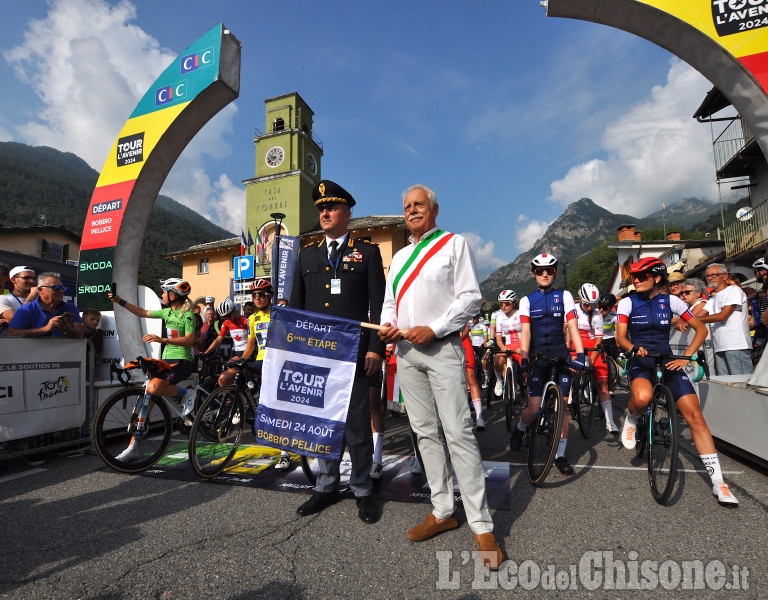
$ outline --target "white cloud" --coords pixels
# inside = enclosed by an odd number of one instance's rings
[[[473,232],[463,232],[461,234],[467,241],[473,253],[478,271],[481,280],[497,269],[507,264],[507,262],[495,256],[495,243],[490,240],[486,240],[479,235]]]
[[[176,56],[174,52],[161,47],[158,41],[131,22],[137,17],[135,6],[126,0],[111,5],[103,0],[53,0],[46,18],[30,22],[22,44],[3,54],[21,80],[29,84],[43,105],[30,120],[15,127],[17,140],[33,145],[44,145],[75,153],[96,170],[101,169],[112,144],[137,103],[152,83]],[[229,207],[234,189],[230,180],[222,175],[213,185],[203,170],[204,155],[219,158],[229,155],[232,149],[224,140],[224,135],[233,132],[232,120],[237,110],[231,104],[204,128],[182,154],[161,191],[214,220],[223,215],[222,225],[229,228]],[[243,206],[230,209],[244,213],[244,191],[242,188]]]
[[[517,217],[518,224],[516,230],[516,234],[515,247],[521,252],[525,252],[531,249],[537,240],[542,237],[547,230],[551,222],[537,220],[533,220],[522,214]]]
[[[715,200],[717,191],[714,181],[714,169],[710,129],[690,117],[711,86],[700,74],[680,60],[673,59],[665,85],[654,87],[648,99],[635,106],[605,127],[601,143],[606,159],[594,158],[570,169],[563,178],[552,183],[550,200],[564,207],[582,197],[589,197],[602,207],[612,211],[642,217],[658,209],[661,202],[674,202],[684,197],[695,196],[703,200]]]

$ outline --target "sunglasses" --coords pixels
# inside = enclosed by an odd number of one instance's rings
[[[271,294],[266,292],[254,292],[253,291],[252,296],[260,298],[267,298],[271,296]]]
[[[652,275],[648,272],[641,272],[643,273],[638,273],[632,274],[632,279],[635,280],[640,281],[644,281],[652,277]]]
[[[40,288],[49,288],[53,290],[54,291],[61,291],[65,289],[65,286],[61,285],[41,285],[37,287]]]
[[[693,294],[694,292],[694,290],[683,290],[679,293],[682,295],[686,295]]]
[[[504,302],[500,302],[500,306],[511,306],[512,304],[512,302],[506,301],[502,301]]]
[[[554,268],[548,267],[542,267],[534,270],[534,275],[539,276],[543,276],[545,275],[550,276],[554,276],[555,272],[556,272]]]

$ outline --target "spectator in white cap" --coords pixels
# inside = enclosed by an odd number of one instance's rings
[[[10,280],[13,285],[13,290],[10,294],[0,295],[0,320],[9,322],[18,308],[26,303],[34,300],[37,296],[37,288],[35,284],[35,272],[30,267],[24,266],[18,266],[10,270],[9,274]]]

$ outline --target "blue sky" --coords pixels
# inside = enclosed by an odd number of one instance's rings
[[[344,2],[184,1],[29,0],[6,4],[0,26],[0,74],[4,91],[0,100],[0,140],[50,146],[79,155],[98,171],[132,108],[161,71],[192,42],[218,22],[223,22],[242,43],[241,96],[206,126],[181,155],[162,191],[233,231],[240,231],[246,197],[242,180],[254,176],[253,127],[264,129],[266,98],[297,91],[315,111],[315,132],[324,142],[323,176],[344,185],[357,199],[356,215],[401,213],[401,191],[417,181],[434,187],[440,204],[439,226],[468,236],[483,277],[529,248],[568,204],[586,195],[609,210],[641,217],[688,195],[717,202],[709,127],[690,118],[711,84],[666,51],[630,34],[590,23],[548,17],[537,0],[399,2]]]

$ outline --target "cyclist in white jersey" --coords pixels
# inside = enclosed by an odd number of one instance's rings
[[[499,295],[500,310],[493,313],[491,321],[491,334],[492,338],[500,348],[508,347],[519,352],[521,327],[520,322],[520,316],[517,310],[518,304],[517,294],[512,290],[503,290]],[[494,369],[496,376],[496,383],[494,392],[496,396],[501,396],[503,389],[503,374],[506,363],[506,356],[502,354],[497,354],[494,364]]]
[[[469,338],[474,351],[475,358],[476,372],[482,368],[482,360],[488,340],[488,329],[486,325],[480,321],[479,315],[475,315],[469,323]],[[482,388],[487,388],[487,374],[483,379]]]
[[[604,328],[604,320],[597,307],[600,296],[598,288],[590,283],[585,283],[579,290],[579,302],[575,304],[577,327],[581,336],[584,349],[593,348],[603,344]],[[608,368],[598,351],[590,351],[589,356],[590,364],[594,367],[593,379],[605,417],[606,431],[617,436],[619,430],[613,419],[613,411],[608,383]],[[574,351],[571,343],[572,355]]]

